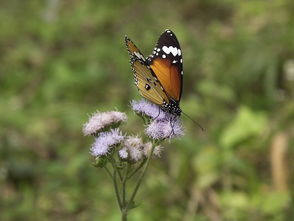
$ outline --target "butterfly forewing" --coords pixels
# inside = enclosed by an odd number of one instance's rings
[[[168,99],[166,95],[162,89],[160,84],[156,78],[152,75],[152,70],[145,65],[139,60],[135,60],[132,65],[135,75],[135,82],[140,94],[147,99],[158,105],[162,105],[167,102],[168,102]]]
[[[130,60],[131,59],[137,58],[142,60],[145,61],[145,57],[144,56],[132,41],[126,36],[125,37],[125,42],[130,56]]]
[[[149,64],[154,73],[160,82],[164,89],[168,95],[170,97],[176,101],[179,102],[181,98],[182,90],[183,71],[183,67],[182,52],[178,41],[174,33],[170,30],[166,30],[160,37],[155,48],[152,53],[147,59],[147,64]]]
[[[140,94],[144,97],[152,102],[161,106],[167,103],[168,103],[169,100],[162,87],[160,83],[154,74],[152,70],[146,63],[146,61],[143,55],[131,40],[126,37],[126,39],[125,37],[127,47],[129,52],[131,62],[131,66],[134,74],[135,82]]]

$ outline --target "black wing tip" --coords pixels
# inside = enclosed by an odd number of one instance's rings
[[[166,31],[164,32],[172,32],[172,30],[168,28],[164,30]]]
[[[130,41],[130,39],[126,34],[124,38],[126,42],[129,41]]]
[[[164,33],[162,34],[174,34],[174,32],[170,29],[165,29]]]

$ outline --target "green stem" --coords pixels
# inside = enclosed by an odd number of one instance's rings
[[[116,175],[117,171],[115,170],[114,169],[113,180],[115,191],[116,196],[119,207],[122,212],[122,204],[118,189],[118,187],[116,179],[117,176]]]
[[[122,215],[121,220],[123,221],[127,221],[127,212],[123,212],[122,210]]]
[[[113,179],[113,177],[109,169],[105,166],[104,167],[104,168],[109,176],[110,176],[111,179]]]
[[[129,168],[129,164],[128,162],[126,167],[124,176],[122,184],[123,185],[122,189],[123,193],[123,202],[122,204],[124,208],[126,204],[126,183],[128,176],[127,176]]]
[[[111,157],[110,161],[114,169],[117,173],[119,176],[121,182],[123,179],[121,174],[118,168],[117,167],[115,159],[112,157]]]
[[[118,187],[116,179],[117,170],[116,170],[114,165],[112,162],[113,170],[113,176],[111,173],[109,169],[105,166],[104,167],[104,168],[109,176],[110,176],[113,182],[116,196],[119,207],[122,212],[122,204],[121,199],[119,193]]]
[[[136,169],[126,178],[130,179],[141,167],[142,169],[142,167],[146,161],[146,159],[144,159]]]
[[[133,192],[129,201],[126,206],[126,210],[128,210],[130,203],[132,203],[133,202],[139,188],[144,176],[146,172],[151,159],[151,158],[155,145],[153,145],[151,150],[148,156],[147,161],[143,170],[141,174],[135,187],[134,192]]]
[[[115,190],[115,192],[117,200],[120,210],[122,210],[122,205],[121,200],[119,194],[118,188],[116,180],[116,172],[114,169],[114,174],[112,175],[109,169],[105,166],[104,165],[104,169],[105,169],[107,173],[113,181]]]

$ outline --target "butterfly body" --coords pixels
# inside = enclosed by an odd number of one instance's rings
[[[133,71],[136,85],[141,95],[148,100],[160,106],[162,110],[180,117],[182,111],[179,106],[182,92],[183,75],[182,52],[178,41],[174,33],[170,30],[166,30],[160,37],[151,55],[146,58],[144,56],[131,40],[127,36],[125,39],[126,44],[130,57],[131,66]]]

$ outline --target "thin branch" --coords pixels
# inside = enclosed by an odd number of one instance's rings
[[[123,199],[122,205],[125,206],[126,202],[126,182],[128,177],[127,176],[129,168],[129,164],[128,162],[126,167],[124,176],[122,184],[123,185],[122,189],[123,193],[123,197],[122,201]]]
[[[127,210],[130,204],[131,203],[132,203],[136,195],[141,183],[146,172],[151,159],[151,155],[152,156],[155,145],[153,145],[151,150],[148,156],[147,161],[143,170],[139,178],[131,197],[126,207]]]
[[[121,183],[123,179],[121,174],[118,168],[117,167],[115,159],[112,157],[111,157],[110,161],[114,169],[117,173],[118,173]]]
[[[117,173],[116,170],[114,171],[113,180],[115,191],[116,196],[119,207],[122,212],[122,204],[118,189],[117,181],[116,180],[116,176],[117,178],[116,173]]]
[[[136,172],[140,170],[146,161],[146,159],[144,159],[140,164],[127,178],[130,179],[135,173],[136,175]]]
[[[113,178],[113,176],[110,171],[107,167],[108,166],[104,166],[104,168],[109,176],[111,177],[112,180]]]

